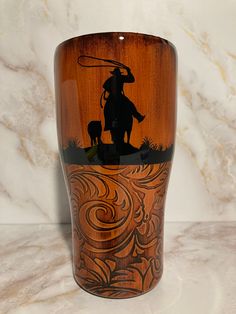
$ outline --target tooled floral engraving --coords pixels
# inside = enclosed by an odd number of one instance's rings
[[[74,244],[79,248],[74,258],[76,279],[86,289],[95,294],[118,298],[134,296],[151,289],[160,278],[162,271],[163,213],[164,204],[170,168],[170,162],[158,164],[121,166],[111,166],[88,165],[84,166],[72,165],[65,166],[69,183],[73,221],[73,228]]]

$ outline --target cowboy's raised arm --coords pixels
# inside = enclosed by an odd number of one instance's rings
[[[123,81],[128,83],[132,83],[135,82],[135,79],[129,67],[125,67],[126,71],[127,71],[127,75],[122,75]]]

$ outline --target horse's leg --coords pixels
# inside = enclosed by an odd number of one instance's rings
[[[124,143],[125,141],[125,128],[124,127],[120,127],[118,131],[118,140],[120,143]]]
[[[112,141],[114,144],[117,140],[116,131],[115,131],[112,129],[110,130]]]
[[[127,130],[127,142],[129,145],[130,141],[131,129],[129,130]]]
[[[133,118],[131,116],[131,121],[129,122],[126,130],[127,132],[127,142],[129,145],[130,141],[131,132],[132,128]]]

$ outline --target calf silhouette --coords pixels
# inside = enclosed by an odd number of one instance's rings
[[[101,143],[101,138],[102,128],[101,121],[90,121],[88,125],[88,131],[91,141],[91,146]]]

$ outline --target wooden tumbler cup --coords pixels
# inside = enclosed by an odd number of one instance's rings
[[[99,296],[111,298],[127,298],[140,295],[152,289],[160,279],[163,271],[163,235],[164,207],[173,154],[176,123],[176,51],[171,43],[164,39],[149,35],[126,32],[108,32],[81,36],[67,40],[57,47],[55,55],[55,83],[57,114],[57,125],[60,156],[69,197],[72,223],[73,267],[74,277],[79,286],[91,293]]]

